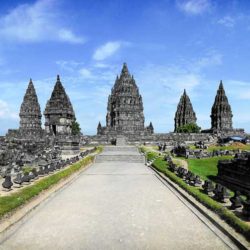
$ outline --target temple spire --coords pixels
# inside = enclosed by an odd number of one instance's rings
[[[232,130],[232,117],[233,117],[230,104],[229,104],[227,96],[226,96],[222,81],[220,81],[219,88],[218,88],[214,103],[211,110],[211,127],[213,131],[217,131]]]
[[[193,109],[192,104],[188,95],[187,94],[185,88],[182,96],[181,96],[177,109],[175,116],[175,132],[177,132],[177,129],[187,124],[193,123],[196,124],[196,119],[197,121],[196,115]]]
[[[19,115],[20,117],[20,129],[23,130],[30,131],[34,131],[41,130],[41,116],[42,118],[40,107],[35,89],[31,78],[30,80],[25,95],[22,102]]]
[[[47,103],[44,113],[46,121],[45,124],[45,128],[47,133],[62,134],[71,134],[72,130],[72,124],[75,120],[75,114],[70,100],[60,80],[60,78],[58,74],[57,76],[57,80],[53,91],[50,98]]]
[[[120,76],[120,78],[124,77],[128,77],[131,78],[131,75],[130,74],[126,63],[124,63],[122,69]]]
[[[128,72],[127,64],[124,62],[123,65],[122,72]]]
[[[219,89],[224,89],[222,80],[220,80]]]

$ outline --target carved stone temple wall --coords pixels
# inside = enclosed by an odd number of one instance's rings
[[[144,126],[144,122],[143,103],[140,93],[133,76],[130,74],[126,64],[124,63],[120,76],[117,76],[115,83],[112,89],[111,94],[108,98],[107,110],[106,121],[106,126],[102,127],[100,123],[98,124],[97,131],[98,136],[102,136],[104,138],[111,137],[115,139],[117,136],[122,135],[128,137],[133,137],[137,138],[153,134],[154,130],[152,123],[147,127]]]

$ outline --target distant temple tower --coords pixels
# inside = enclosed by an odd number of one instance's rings
[[[154,128],[152,122],[150,122],[149,126],[146,127],[146,128],[149,133],[149,134],[153,134],[154,132]]]
[[[67,95],[58,75],[56,83],[50,99],[47,103],[46,108],[44,112],[45,118],[45,128],[46,132],[51,134],[58,135],[71,135],[72,133],[72,124],[75,120],[75,114],[72,105],[68,96],[69,95]]]
[[[21,105],[19,116],[20,116],[20,126],[19,128],[20,132],[28,134],[33,133],[37,133],[37,131],[41,131],[42,130],[41,125],[41,116],[42,118],[40,107],[35,89],[32,81],[30,78],[30,81],[24,97],[23,101]]]
[[[184,92],[180,99],[179,103],[177,107],[177,110],[175,114],[175,130],[173,131],[177,132],[177,129],[187,124],[193,123],[196,124],[197,119],[194,111],[189,97],[186,93],[186,90],[184,90]]]
[[[230,104],[229,103],[226,95],[225,92],[222,81],[220,81],[219,89],[217,91],[217,95],[216,95],[214,103],[212,107],[211,114],[211,127],[212,131],[228,131],[233,129],[232,126],[232,117],[233,117]]]
[[[102,127],[100,123],[98,124],[97,133],[100,135],[104,134],[121,135],[136,135],[153,134],[153,127],[152,122],[149,128],[144,128],[143,101],[138,88],[134,79],[130,74],[127,67],[126,63],[124,63],[121,73],[119,77],[117,76],[115,83],[112,89],[111,94],[108,99],[107,111],[106,120],[106,127]]]

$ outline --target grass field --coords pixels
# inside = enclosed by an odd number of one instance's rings
[[[225,146],[212,145],[208,147],[207,151],[209,152],[213,152],[215,150],[236,150],[240,149],[243,150],[250,151],[250,146],[248,143],[247,145],[242,143],[232,143],[231,145]],[[196,150],[197,148],[193,145],[189,145],[189,148],[192,150]]]
[[[223,156],[221,157],[216,157],[200,159],[189,159],[187,160],[188,164],[188,167],[190,171],[198,175],[203,179],[205,180],[209,179],[213,179],[213,177],[217,176],[218,171],[217,166],[219,160],[233,159],[232,158],[231,156]]]
[[[250,145],[246,145],[241,143],[234,143],[234,144],[227,146],[210,146],[208,149],[209,152],[212,152],[214,150],[239,150],[237,149],[245,150],[249,151],[250,149]]]
[[[223,147],[217,146],[210,146],[208,149],[209,152],[212,152],[214,150],[235,150],[239,149],[244,150],[250,150],[250,145],[246,145],[244,144],[236,146],[238,145],[236,144],[232,144],[234,145],[226,146],[221,146]]]

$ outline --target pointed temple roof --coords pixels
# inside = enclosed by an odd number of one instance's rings
[[[220,81],[219,88],[218,88],[214,103],[212,107],[211,114],[212,121],[211,119],[212,127],[212,129],[218,130],[222,130],[227,129],[225,130],[232,129],[232,116],[233,118],[231,107],[228,101],[228,99],[226,95],[222,81]]]
[[[188,95],[187,94],[185,88],[182,96],[181,96],[177,109],[175,116],[175,132],[179,126],[180,127],[190,123],[196,123],[196,119],[197,120],[195,112],[194,112],[192,104]]]
[[[181,96],[177,109],[177,113],[180,112],[192,112],[194,113],[193,109],[192,104],[188,95],[187,94],[185,88],[182,96]]]
[[[20,116],[20,128],[23,129],[31,129],[29,128],[36,129],[41,129],[41,116],[42,118],[40,107],[35,89],[31,78],[30,81],[24,97],[23,101],[21,105],[19,116]]]
[[[115,92],[120,92],[118,93],[124,92],[126,87],[131,87],[138,95],[138,88],[135,82],[133,75],[130,74],[126,63],[124,63],[122,68],[120,76],[117,76],[115,83],[112,89],[112,93]]]
[[[50,99],[47,103],[44,113],[44,115],[59,114],[63,116],[67,115],[75,117],[75,114],[70,100],[60,80],[60,78],[58,74],[57,76],[57,80],[53,91]]]

